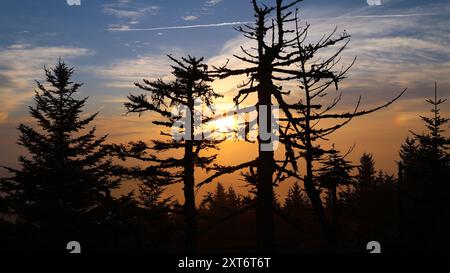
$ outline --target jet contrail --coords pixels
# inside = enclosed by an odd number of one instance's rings
[[[252,21],[247,21],[245,22],[228,22],[212,24],[207,24],[189,25],[171,26],[165,27],[143,28],[133,28],[123,27],[125,28],[118,27],[114,28],[114,27],[107,29],[110,31],[157,31],[166,30],[183,29],[204,28],[216,27],[229,26],[246,24],[253,23]]]
[[[251,21],[237,21],[235,22],[227,22],[211,24],[184,25],[174,26],[161,27],[145,28],[129,28],[129,26],[117,27],[112,27],[108,28],[108,31],[124,32],[133,31],[154,31],[171,30],[184,29],[207,28],[218,27],[238,25],[254,23]],[[433,16],[438,14],[432,13],[417,13],[415,14],[402,14],[380,15],[357,15],[343,16],[333,17],[336,19],[341,19],[362,18],[393,18],[404,17],[427,16]],[[313,18],[316,19],[321,19],[319,18]],[[327,19],[332,19],[331,17]]]

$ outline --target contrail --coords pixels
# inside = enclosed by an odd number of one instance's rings
[[[115,29],[114,27],[107,29],[110,31],[155,31],[168,30],[183,29],[204,28],[218,27],[229,26],[246,24],[253,23],[252,21],[248,21],[244,22],[228,22],[212,24],[207,24],[189,25],[171,26],[165,27],[143,28],[116,27]]]
[[[227,22],[211,24],[184,25],[174,26],[161,27],[147,28],[129,28],[129,26],[116,27],[112,27],[108,28],[108,31],[122,32],[135,31],[154,31],[171,30],[184,29],[207,28],[218,27],[238,25],[254,23],[251,21],[237,21],[235,22]],[[391,18],[406,17],[427,16],[431,16],[438,15],[435,13],[417,13],[415,14],[402,14],[380,15],[361,15],[339,16],[334,19],[341,19],[362,18]],[[318,17],[313,19],[319,19]]]

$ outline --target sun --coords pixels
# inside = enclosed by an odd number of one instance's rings
[[[235,117],[226,117],[219,119],[214,122],[214,127],[215,125],[216,130],[222,133],[226,133],[231,131],[235,129],[236,127],[236,122],[234,118]]]

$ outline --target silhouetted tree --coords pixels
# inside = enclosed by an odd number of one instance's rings
[[[241,197],[237,194],[231,185],[226,191],[224,187],[221,182],[217,183],[215,191],[212,193],[208,193],[204,198],[202,204],[206,209],[207,218],[210,218],[216,220],[226,217],[238,211],[242,206]]]
[[[0,193],[0,217],[1,219],[1,214],[6,213],[8,213],[8,207],[7,202],[4,196],[3,197],[3,193]]]
[[[357,168],[358,172],[356,176],[356,189],[358,190],[362,190],[367,189],[367,187],[373,186],[376,182],[376,177],[375,162],[372,155],[367,153],[364,153],[362,157],[360,159],[360,163],[358,167]]]
[[[334,149],[323,148],[323,144],[318,141],[327,140],[331,134],[349,123],[353,118],[366,115],[387,107],[397,100],[406,90],[402,92],[395,98],[383,105],[369,110],[359,110],[361,98],[357,102],[353,112],[333,113],[342,98],[342,93],[338,93],[330,102],[324,105],[323,100],[329,93],[330,86],[338,90],[339,85],[346,77],[347,73],[352,66],[355,60],[348,65],[337,68],[341,59],[340,55],[346,48],[351,38],[346,31],[337,36],[337,28],[328,35],[324,35],[319,41],[311,43],[309,39],[309,33],[310,25],[300,26],[297,13],[293,21],[295,26],[293,42],[288,60],[279,63],[285,64],[289,63],[291,67],[275,71],[288,76],[277,76],[277,80],[287,80],[296,79],[300,85],[298,101],[295,105],[287,105],[280,100],[278,101],[286,117],[279,119],[286,124],[281,131],[281,137],[285,140],[287,150],[294,149],[299,151],[299,156],[305,160],[306,170],[304,176],[293,175],[304,182],[306,192],[321,225],[325,239],[330,230],[329,224],[314,176],[314,165],[326,154],[334,153]],[[331,47],[338,47],[334,52],[328,53]],[[294,151],[289,151],[290,157],[295,158]],[[320,126],[322,124],[332,124],[328,127]]]
[[[378,185],[389,184],[394,184],[396,181],[396,177],[395,179],[394,175],[390,175],[382,170],[379,170],[377,175],[375,179],[375,183]]]
[[[421,116],[421,118],[429,132],[428,134],[420,134],[412,133],[418,141],[423,149],[429,150],[436,163],[440,163],[436,167],[448,166],[449,160],[449,156],[448,151],[450,143],[450,139],[441,134],[446,131],[442,129],[448,123],[450,119],[448,118],[443,118],[440,114],[440,106],[448,100],[444,99],[437,99],[437,83],[435,83],[434,98],[425,100],[434,107],[431,110],[433,117],[427,117]]]
[[[257,94],[258,117],[257,119],[259,131],[258,136],[259,152],[256,164],[257,212],[257,235],[259,248],[264,251],[272,251],[274,246],[273,205],[273,187],[287,177],[296,177],[304,182],[306,191],[326,235],[328,225],[319,191],[314,183],[313,170],[313,162],[320,159],[327,150],[314,143],[318,140],[323,139],[349,122],[352,118],[368,114],[388,106],[403,94],[384,105],[367,111],[358,111],[359,101],[354,112],[338,114],[329,113],[340,101],[341,95],[326,107],[314,102],[325,96],[328,88],[333,84],[337,87],[339,82],[343,80],[350,66],[334,72],[334,67],[338,64],[340,53],[346,48],[347,42],[328,58],[315,58],[325,49],[349,39],[347,32],[335,37],[335,31],[325,36],[316,43],[307,43],[309,24],[304,28],[299,27],[297,13],[292,9],[299,1],[286,2],[282,0],[276,0],[274,6],[259,5],[256,0],[252,0],[256,20],[253,26],[248,25],[237,28],[246,37],[254,42],[256,46],[253,51],[240,47],[245,55],[235,57],[247,64],[247,68],[239,69],[229,69],[226,65],[217,69],[219,79],[243,74],[250,79],[242,84],[238,94],[234,99],[238,106],[251,94]],[[274,122],[279,124],[279,140],[285,147],[285,160],[276,161],[273,152],[262,148],[274,144],[273,139],[265,139],[266,132],[272,132]],[[300,80],[300,91],[298,96],[292,96],[292,91],[282,91],[282,82]],[[346,121],[328,128],[316,128],[320,120],[338,120],[339,118]],[[300,177],[297,173],[297,160],[300,156],[306,160],[306,176]],[[279,120],[275,121],[272,111],[263,111],[272,107],[272,99],[277,102],[282,112]],[[287,103],[295,98],[296,103]],[[264,119],[266,124],[259,123]],[[296,155],[295,150],[301,151]]]
[[[215,203],[223,206],[224,205],[225,205],[227,197],[226,195],[224,186],[220,183],[218,183],[216,187],[215,194],[214,192],[214,197],[213,199]]]
[[[291,215],[294,214],[294,215],[308,207],[308,202],[306,198],[303,193],[299,183],[295,182],[293,186],[289,188],[287,195],[285,199],[284,209],[287,213]]]
[[[147,209],[152,210],[156,209],[161,210],[167,210],[174,204],[173,200],[173,196],[167,197],[163,197],[163,194],[166,188],[164,184],[161,185],[159,182],[152,179],[148,180],[142,182],[139,186],[139,193],[138,198],[140,205]]]
[[[353,184],[353,178],[351,174],[354,167],[351,162],[345,159],[346,155],[341,155],[338,151],[328,154],[326,158],[321,161],[322,167],[318,171],[317,178],[316,178],[321,188],[327,189],[327,203],[331,216],[332,233],[333,237],[333,243],[336,243],[336,233],[337,227],[339,206],[338,203],[338,189]]]
[[[125,105],[129,113],[155,112],[161,116],[161,120],[155,120],[153,123],[164,128],[161,132],[161,136],[171,138],[167,140],[153,140],[151,147],[142,142],[130,143],[129,147],[119,147],[127,157],[133,157],[153,164],[150,170],[156,176],[165,178],[161,184],[183,183],[183,188],[185,201],[183,209],[186,220],[186,243],[188,251],[196,252],[197,228],[195,197],[195,180],[194,176],[195,168],[213,168],[212,164],[217,155],[202,156],[202,152],[208,149],[215,150],[222,140],[208,140],[202,132],[198,132],[197,124],[202,124],[207,121],[209,117],[203,117],[201,106],[211,106],[215,98],[222,97],[213,91],[209,85],[212,79],[207,72],[207,65],[203,64],[203,58],[190,57],[178,60],[170,56],[168,57],[175,63],[172,67],[175,80],[168,82],[159,79],[155,81],[143,80],[143,83],[136,83],[137,87],[150,93],[148,94],[132,95],[128,96],[129,101]],[[183,154],[181,158],[150,154],[146,154],[149,149],[158,152],[164,152],[182,150]],[[173,128],[180,129],[176,132],[183,135],[178,138],[170,132]],[[178,113],[171,111],[173,107],[178,107]],[[175,127],[181,122],[181,126]]]
[[[248,197],[248,200],[244,197],[237,193],[235,189],[231,186],[226,190],[222,183],[218,182],[215,188],[212,192],[208,192],[203,198],[198,210],[201,229],[201,236],[199,241],[203,250],[207,249],[214,252],[233,251],[242,251],[248,248],[253,249],[254,237],[254,227],[253,197]]]
[[[411,231],[411,236],[417,237],[419,241],[422,240],[421,251],[428,251],[432,252],[445,250],[449,251],[450,236],[447,231],[450,226],[448,219],[450,215],[450,207],[447,200],[450,196],[450,156],[448,152],[450,139],[442,134],[446,125],[450,119],[444,118],[440,115],[440,107],[446,100],[437,98],[437,83],[435,89],[434,98],[426,101],[434,107],[431,110],[433,117],[421,117],[424,122],[428,132],[420,134],[412,132],[412,137],[408,137],[402,146],[400,152],[402,171],[402,187],[401,189],[402,197],[405,201],[410,227],[414,227]]]
[[[274,147],[274,139],[263,137],[268,133],[272,133],[275,121],[272,110],[272,97],[287,111],[286,115],[290,116],[290,109],[297,109],[299,105],[288,105],[283,96],[288,94],[282,91],[282,87],[275,82],[280,78],[276,73],[281,73],[291,65],[295,63],[289,50],[293,42],[287,35],[293,31],[286,29],[289,23],[294,20],[291,9],[302,0],[289,1],[276,0],[273,6],[260,5],[254,0],[252,1],[255,17],[255,26],[248,25],[237,28],[245,37],[255,42],[257,45],[253,52],[241,47],[245,56],[234,56],[251,67],[241,69],[230,69],[225,66],[217,68],[217,75],[222,78],[239,75],[248,76],[249,80],[240,86],[239,94],[234,98],[236,105],[240,105],[252,93],[257,94],[258,116],[255,121],[250,120],[247,124],[257,123],[259,128],[258,137],[258,158],[250,167],[256,167],[255,177],[256,190],[257,243],[260,251],[274,251],[274,234],[273,211],[274,197],[273,188],[281,179],[281,175],[274,179],[275,171],[284,167],[290,162],[296,170],[295,160],[288,151],[286,156],[291,160],[286,163],[282,162],[278,165],[275,160],[273,148],[269,149],[266,147]],[[279,140],[284,143],[284,138]],[[265,124],[260,121],[265,120]]]
[[[118,180],[111,179],[113,168],[108,157],[107,149],[103,146],[106,136],[95,138],[95,126],[86,133],[81,133],[96,117],[98,112],[82,119],[82,110],[88,98],[78,99],[74,96],[82,85],[71,81],[74,70],[60,60],[53,69],[45,69],[47,86],[37,81],[38,88],[35,92],[35,107],[29,107],[31,116],[38,122],[39,130],[23,124],[18,127],[20,133],[18,144],[26,148],[30,156],[23,156],[19,158],[21,169],[6,168],[15,176],[2,180],[1,189],[7,196],[9,208],[19,217],[20,221],[37,227],[48,234],[52,243],[59,243],[57,250],[65,251],[65,243],[78,233],[86,230],[102,220],[96,214],[96,210],[100,208],[107,202],[111,200],[110,191],[118,186]]]
[[[242,203],[241,198],[236,192],[232,186],[230,186],[227,191],[227,197],[226,206],[235,211],[242,207]]]

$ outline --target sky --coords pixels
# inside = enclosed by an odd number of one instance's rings
[[[1,0],[0,8],[0,165],[17,166],[17,156],[25,152],[15,144],[17,137],[17,125],[22,122],[34,124],[28,115],[27,106],[32,104],[35,85],[34,80],[43,80],[43,67],[52,65],[61,57],[76,70],[74,80],[85,83],[79,96],[90,96],[86,112],[101,112],[96,124],[100,133],[109,133],[109,142],[125,142],[142,139],[151,139],[157,131],[150,125],[152,115],[126,116],[123,104],[128,94],[138,92],[132,83],[145,79],[168,78],[170,69],[166,53],[178,57],[186,55],[203,56],[208,64],[223,64],[230,57],[230,66],[240,66],[231,56],[239,51],[240,45],[251,46],[233,27],[254,20],[249,0],[191,0],[179,1],[169,0]],[[450,98],[450,0],[306,0],[298,5],[301,18],[311,24],[311,40],[317,39],[337,27],[353,35],[348,48],[342,55],[345,63],[357,56],[357,61],[341,87],[344,97],[342,109],[351,109],[361,94],[364,108],[379,105],[407,87],[409,91],[396,103],[388,109],[354,121],[330,139],[343,151],[356,144],[350,159],[357,160],[363,152],[373,153],[378,167],[394,174],[399,147],[411,130],[421,133],[424,129],[418,115],[427,115],[429,108],[424,99],[432,96],[435,80],[439,85],[439,95]],[[237,164],[256,155],[256,147],[251,144],[227,142],[221,151],[219,161]],[[219,104],[225,108],[230,105],[240,79],[213,82],[214,88],[226,96]],[[450,115],[450,103],[445,103],[442,110],[444,115]],[[234,181],[240,177],[234,176],[223,180]],[[286,185],[280,188],[280,194],[286,191]],[[0,170],[0,177],[7,174]]]

